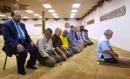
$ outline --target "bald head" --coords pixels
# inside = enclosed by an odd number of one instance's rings
[[[13,11],[11,13],[11,17],[15,16],[16,15],[21,15],[21,12],[18,10]]]
[[[21,19],[21,12],[18,10],[13,11],[11,12],[11,16],[14,21],[19,22]]]

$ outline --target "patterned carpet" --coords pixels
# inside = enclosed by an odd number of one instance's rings
[[[96,52],[95,54],[96,46],[96,41],[95,44],[84,49],[81,53],[77,54],[74,56],[68,59],[67,61],[57,64],[56,65],[55,67],[51,68],[43,66],[41,66],[37,63],[38,70],[32,70],[26,69],[27,75],[24,76],[18,75],[16,71],[17,69],[15,56],[11,57],[13,58],[8,58],[6,69],[6,70],[3,71],[3,64],[5,59],[5,55],[3,51],[1,49],[0,52],[0,79],[130,79],[130,66],[128,67],[124,66],[108,65],[99,65],[96,58]],[[117,48],[114,48],[121,56],[130,58],[130,52],[125,51]],[[0,39],[0,50],[3,46],[3,40],[1,36]],[[33,35],[33,40],[36,41],[37,37],[34,37]]]

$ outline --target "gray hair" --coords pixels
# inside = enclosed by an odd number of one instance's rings
[[[56,28],[55,31],[55,33],[63,30],[59,28]]]
[[[104,35],[108,35],[113,34],[113,31],[111,29],[107,29],[104,33]]]

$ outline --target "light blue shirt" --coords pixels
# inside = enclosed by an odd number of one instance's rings
[[[75,37],[75,34],[71,29],[68,34],[68,37],[71,43],[71,45],[75,45],[75,47],[78,43],[78,41]]]
[[[82,40],[85,41],[87,40],[85,36],[85,32],[82,32],[81,35]]]
[[[81,32],[76,32],[76,33],[78,37],[78,41],[83,43],[84,42],[81,35]]]
[[[104,58],[112,58],[112,57],[109,53],[105,53],[102,51],[109,50],[110,50],[110,44],[108,39],[104,36],[102,36],[99,41],[97,47],[97,54],[98,58],[101,58],[102,54]]]
[[[20,25],[20,23],[16,23],[12,18],[12,22],[13,21],[18,33],[18,39],[25,39],[25,34]]]

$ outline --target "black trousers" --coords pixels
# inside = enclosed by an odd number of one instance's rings
[[[118,61],[114,58],[104,58],[103,54],[101,57],[102,58],[103,58],[105,62],[110,63],[117,63]]]
[[[106,62],[109,63],[118,63],[118,61],[114,58],[108,58],[103,60]]]
[[[28,68],[29,67],[33,67],[35,65],[37,57],[37,54],[38,50],[36,46],[33,46],[29,45],[29,47],[26,47],[25,45],[25,50],[22,52],[16,52],[16,56],[17,62],[18,73],[22,73],[25,72],[25,67],[24,67],[26,60],[28,51],[30,53],[30,57],[27,63]]]

